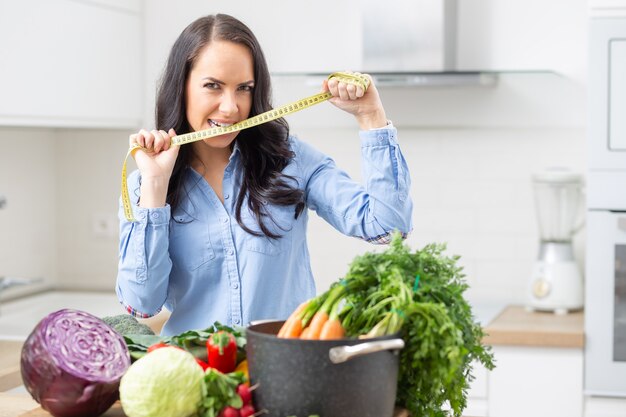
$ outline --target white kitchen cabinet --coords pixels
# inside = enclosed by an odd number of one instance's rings
[[[546,312],[531,312],[520,306],[509,306],[495,319],[485,327],[484,343],[492,346],[496,368],[488,373],[487,394],[488,409],[487,417],[583,417],[583,384],[584,312],[575,312],[565,315],[557,315]]]
[[[494,353],[496,360],[496,367],[489,375],[488,393],[490,417],[583,417],[583,352],[581,348],[558,348],[511,346],[494,346]]]
[[[3,61],[0,67],[0,125],[66,127],[97,127],[134,128],[140,124],[143,95],[142,23],[141,2],[135,1],[124,4],[111,0],[90,1],[72,0],[0,0],[0,51]]]
[[[468,391],[468,395],[467,406],[463,413],[465,415],[475,417],[488,417],[488,391],[489,371],[480,363],[475,362],[473,366],[473,373],[474,379],[470,384],[470,388]]]

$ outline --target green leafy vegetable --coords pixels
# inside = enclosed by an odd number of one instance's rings
[[[245,382],[246,378],[243,372],[235,372],[224,374],[213,368],[208,368],[204,376],[202,387],[202,399],[199,409],[199,415],[202,417],[216,417],[226,407],[231,407],[238,409],[242,407],[244,403],[241,397],[237,392],[237,387]]]
[[[207,362],[207,357],[206,342],[213,333],[220,331],[226,331],[232,334],[235,338],[237,346],[237,363],[241,362],[246,357],[245,350],[246,343],[245,328],[234,328],[215,322],[211,327],[201,330],[191,330],[172,336],[164,336],[137,334],[128,334],[123,336],[130,352],[131,357],[134,361],[144,356],[147,352],[147,348],[157,343],[164,343],[179,347],[189,352],[195,357]]]
[[[141,323],[134,317],[128,314],[121,314],[118,315],[103,317],[102,320],[123,336],[132,334],[141,335],[154,335],[154,333],[150,327],[145,324]]]
[[[448,404],[454,416],[460,416],[467,403],[467,390],[472,379],[472,363],[477,360],[488,369],[494,369],[493,357],[489,347],[482,345],[483,330],[475,321],[470,306],[462,295],[468,287],[461,267],[457,264],[459,256],[444,256],[445,244],[431,244],[413,253],[403,242],[399,233],[395,233],[389,247],[381,253],[367,253],[354,259],[344,279],[336,283],[319,298],[323,299],[338,286],[344,286],[343,307],[339,315],[347,336],[360,336],[365,334],[370,337],[399,333],[407,344],[400,354],[400,370],[398,386],[397,404],[408,409],[412,416],[436,417],[449,415],[443,405]]]

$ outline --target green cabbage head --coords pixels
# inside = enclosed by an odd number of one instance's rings
[[[191,354],[185,351],[171,347],[156,349],[135,362],[130,367],[122,377],[119,388],[121,404],[125,414],[129,417],[155,417],[159,416],[186,417],[196,413],[202,396],[202,382],[204,373]]]

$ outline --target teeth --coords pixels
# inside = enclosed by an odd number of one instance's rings
[[[209,123],[214,126],[221,127],[227,127],[233,124],[231,123],[221,123],[221,124],[211,119],[209,119]]]

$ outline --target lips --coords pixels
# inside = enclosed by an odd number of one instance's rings
[[[221,121],[216,120],[212,119],[208,119],[208,122],[211,127],[227,127],[233,124],[233,122]]]

